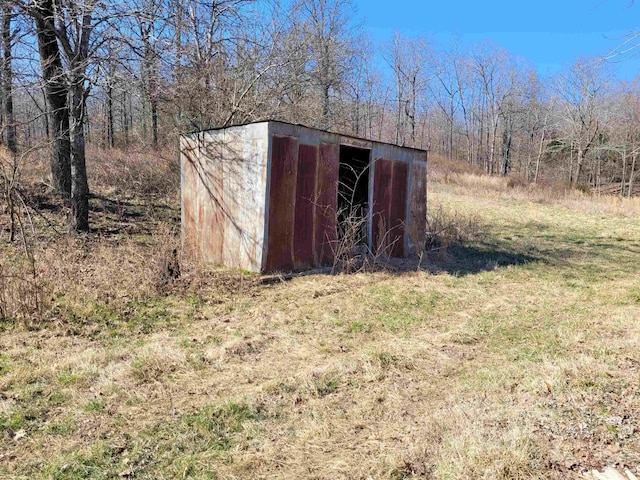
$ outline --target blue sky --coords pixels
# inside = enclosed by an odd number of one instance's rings
[[[626,33],[640,28],[640,0],[630,7],[630,0],[515,0],[509,1],[480,0],[353,0],[366,29],[376,41],[390,40],[395,30],[407,35],[423,35],[431,41],[445,45],[456,35],[465,43],[489,40],[534,63],[541,74],[553,74],[579,57],[605,55],[623,41]],[[622,79],[630,80],[640,73],[640,55],[616,64],[617,76]]]

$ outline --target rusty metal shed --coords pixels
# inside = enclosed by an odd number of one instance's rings
[[[182,239],[185,247],[196,258],[254,272],[289,271],[330,264],[339,236],[338,219],[345,206],[344,185],[350,184],[349,201],[359,203],[359,210],[366,222],[364,241],[372,251],[385,247],[390,255],[398,257],[408,256],[423,248],[426,219],[426,174],[427,152],[328,132],[276,121],[266,121],[187,134],[180,138]]]

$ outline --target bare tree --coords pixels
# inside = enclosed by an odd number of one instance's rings
[[[355,53],[352,46],[351,28],[348,21],[354,9],[351,0],[298,0],[295,4],[295,10],[299,16],[297,20],[301,23],[303,29],[305,42],[308,46],[310,57],[310,65],[309,78],[318,91],[320,107],[320,115],[316,122],[317,126],[328,130],[333,122],[332,100],[343,88],[347,74],[353,68]]]
[[[7,147],[15,154],[17,150],[16,128],[14,115],[13,98],[13,72],[12,57],[13,39],[14,35],[11,25],[13,17],[13,6],[9,3],[3,2],[2,7],[2,43],[4,56],[3,60],[2,77],[2,101],[4,108],[4,136]]]
[[[58,44],[56,29],[56,17],[53,0],[38,0],[32,4],[19,2],[18,6],[25,12],[34,18],[36,26],[36,33],[44,83],[44,88],[48,105],[49,124],[51,128],[53,148],[51,162],[52,181],[54,189],[67,196],[71,197],[71,152],[69,122],[69,108],[67,103],[68,91],[68,84],[62,63],[62,57]]]
[[[571,153],[575,152],[576,156],[575,167],[572,161],[569,166],[569,181],[572,185],[576,185],[580,182],[586,158],[595,147],[598,136],[602,132],[602,127],[600,118],[602,105],[601,100],[605,93],[607,81],[602,63],[591,59],[580,59],[575,64],[560,75],[555,85],[555,90],[562,101],[562,107],[564,111],[564,122],[567,128],[567,138],[571,145]]]
[[[53,113],[60,113],[60,118],[55,119],[55,141],[63,140],[57,145],[66,148],[67,131],[70,148],[70,193],[72,213],[72,228],[77,231],[89,231],[89,191],[86,168],[85,145],[86,100],[90,90],[88,70],[92,63],[95,52],[105,38],[95,34],[97,29],[111,18],[105,4],[92,0],[77,1],[71,0],[40,0],[34,3],[16,1],[18,8],[35,19],[44,76],[48,87],[49,99]],[[59,159],[67,153],[59,148]],[[99,42],[91,42],[94,37],[100,38]],[[68,128],[63,124],[68,117]],[[65,178],[66,173],[60,177]]]
[[[406,38],[396,32],[392,42],[387,46],[384,55],[385,59],[393,71],[396,84],[397,104],[396,117],[396,143],[404,145],[416,146],[416,128],[419,111],[418,104],[424,97],[432,77],[431,70],[431,62],[429,46],[426,40],[421,38],[414,39]],[[404,137],[408,132],[408,140]]]

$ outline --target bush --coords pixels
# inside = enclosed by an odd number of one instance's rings
[[[52,287],[50,283],[39,271],[33,259],[11,259],[14,261],[6,261],[0,264],[0,322],[18,322],[28,326],[39,323],[51,304],[51,295]]]
[[[529,182],[523,177],[519,175],[513,175],[508,177],[507,182],[507,187],[510,188],[526,188],[529,186]]]
[[[453,244],[460,243],[473,240],[479,236],[481,232],[481,224],[478,218],[474,216],[465,216],[459,213],[454,213],[446,211],[442,205],[429,207],[427,217],[427,229],[425,237],[425,249],[428,251],[437,251],[446,252],[447,248]]]

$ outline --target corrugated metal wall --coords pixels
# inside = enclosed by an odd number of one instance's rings
[[[407,214],[409,168],[410,164],[400,161],[395,161],[382,158],[375,160],[374,167],[372,222],[372,251],[387,253],[393,256],[400,257],[405,255],[405,230],[408,223]]]
[[[269,195],[268,235],[266,266],[266,271],[288,270],[304,268],[328,263],[333,260],[332,245],[336,239],[336,213],[339,149],[339,145],[328,144],[312,145],[298,143],[297,138],[274,135],[272,139],[272,146]]]

